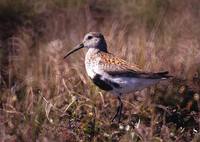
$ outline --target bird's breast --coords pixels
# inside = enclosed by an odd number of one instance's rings
[[[85,65],[86,71],[88,75],[90,78],[94,78],[94,75],[95,77],[97,70],[98,72],[98,64],[99,62],[98,58],[96,58],[92,56],[86,55],[85,61]]]
[[[90,78],[94,78],[95,74],[96,74],[94,70],[95,68],[94,64],[90,63],[85,63],[85,66],[87,74]]]

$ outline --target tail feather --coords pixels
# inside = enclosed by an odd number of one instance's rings
[[[167,74],[170,72],[166,71],[164,71],[162,72],[154,73],[154,75],[157,79],[157,77],[161,79],[167,79],[173,77],[173,76]]]

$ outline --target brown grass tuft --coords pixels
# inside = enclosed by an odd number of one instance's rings
[[[198,141],[200,125],[199,108],[200,76],[199,15],[198,0],[179,0],[175,1],[169,0],[149,0],[136,1],[128,0],[124,2],[117,0],[106,1],[106,0],[89,1],[76,0],[72,1],[58,0],[31,2],[20,0],[16,0],[16,2],[4,0],[0,2],[0,95],[0,141],[120,141],[124,142],[129,141],[163,141],[167,140],[172,141]],[[123,98],[124,106],[123,124],[110,123],[111,116],[114,115],[117,103],[114,96],[100,90],[88,79],[84,67],[84,50],[63,61],[64,54],[81,41],[85,33],[90,31],[99,31],[103,33],[107,41],[109,50],[116,55],[129,61],[138,64],[142,69],[154,71],[167,70],[176,77],[168,82],[163,83],[136,93],[128,95]]]

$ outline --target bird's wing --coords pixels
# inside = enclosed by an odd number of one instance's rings
[[[99,68],[100,68],[106,72],[110,75],[114,77],[120,76],[121,77],[132,77],[148,79],[165,79],[171,77],[167,75],[168,73],[167,71],[163,72],[153,73],[149,72],[145,72],[141,70],[138,66],[134,64],[130,64],[125,61],[125,60],[118,58],[113,55],[109,53],[101,52],[100,55]]]

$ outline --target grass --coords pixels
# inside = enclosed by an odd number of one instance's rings
[[[0,95],[0,141],[122,141],[120,142],[133,141],[199,141],[199,107],[200,79],[199,28],[198,1],[194,0],[190,1],[182,0],[173,1],[169,0],[148,0],[137,1],[127,0],[126,2],[110,0],[112,1],[68,1],[46,0],[31,2],[23,0],[16,0],[15,2],[9,1],[0,1],[0,8]],[[85,33],[91,31],[99,31],[103,33],[108,44],[109,51],[122,58],[130,62],[134,62],[144,69],[153,71],[168,70],[176,78],[138,92],[123,97],[124,107],[123,121],[119,124],[110,122],[111,118],[115,112],[117,104],[116,98],[110,94],[99,89],[90,81],[86,74],[84,67],[84,50],[63,61],[64,54],[81,41]]]

